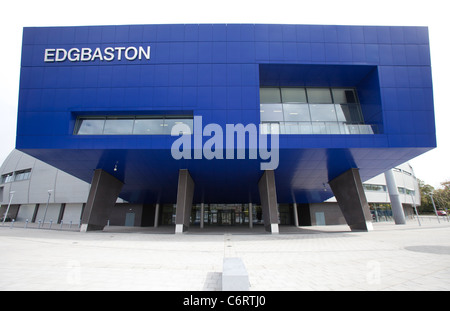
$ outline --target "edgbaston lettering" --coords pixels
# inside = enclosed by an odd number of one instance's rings
[[[107,62],[115,60],[121,61],[122,60],[133,61],[137,59],[140,60],[145,59],[150,61],[150,46],[145,47],[141,46],[137,47],[132,46],[130,47],[107,47],[102,50],[102,49],[98,47],[94,49],[88,48],[72,48],[68,50],[63,48],[45,49],[44,54],[44,62],[63,62],[67,60],[71,62],[76,62],[102,61],[107,61]]]

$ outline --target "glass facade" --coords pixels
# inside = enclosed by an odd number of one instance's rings
[[[250,221],[249,212],[249,204],[244,204],[239,203],[235,204],[204,204],[203,221],[204,225],[223,226],[248,225]],[[161,225],[170,225],[175,224],[176,212],[176,204],[164,204],[162,208]],[[288,204],[278,204],[278,216],[280,225],[292,225],[293,220],[292,215],[292,205]],[[252,224],[256,225],[260,225],[264,224],[261,206],[253,203],[252,208]],[[191,212],[190,223],[192,225],[200,225],[201,219],[201,204],[193,204]]]
[[[179,132],[185,134],[193,134],[193,116],[187,116],[167,115],[165,116],[88,116],[78,117],[74,132],[75,135],[171,135],[172,127],[178,124],[184,124],[188,126],[191,132]]]
[[[260,105],[261,129],[263,134],[275,133],[282,134],[374,134],[376,130],[374,126],[365,124],[363,118],[360,105],[355,90],[351,88],[309,88],[287,87],[264,87],[260,89]]]

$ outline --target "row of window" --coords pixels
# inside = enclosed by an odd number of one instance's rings
[[[31,174],[31,169],[25,169],[27,170],[22,170],[5,174],[1,176],[1,180],[0,183],[2,184],[10,182],[17,181],[26,180],[30,178]]]
[[[296,122],[301,121],[326,122],[338,122],[363,123],[363,120],[359,104],[284,104],[281,103],[277,104],[260,104],[261,122],[272,121]]]
[[[90,116],[84,117],[78,117],[74,132],[75,135],[170,135],[173,126],[177,124],[184,124],[189,127],[192,134],[193,130],[193,116]]]
[[[402,173],[408,176],[413,176],[411,177],[416,178],[412,173],[405,170],[403,170],[399,168],[393,168],[394,171]]]
[[[354,89],[328,88],[260,88],[260,104],[261,122],[270,122],[274,121],[287,122],[300,122],[304,121],[317,122],[336,122],[359,123],[364,123],[359,103],[358,101]]]
[[[264,134],[335,134],[373,134],[378,132],[378,128],[374,125],[362,124],[352,124],[341,122],[263,122],[261,125],[261,133]]]
[[[294,134],[373,134],[378,131],[372,125],[365,125],[360,105],[355,90],[351,88],[309,88],[287,87],[262,87],[260,90],[260,110],[261,122],[267,133]]]
[[[358,103],[357,97],[354,89],[350,88],[322,88],[318,87],[314,88],[288,87],[260,87],[260,104],[271,103],[311,103],[322,104],[333,103],[337,104]]]
[[[370,191],[387,192],[387,187],[386,185],[368,184],[363,184],[363,188],[366,190]],[[402,187],[398,187],[398,190],[400,194],[415,195],[415,191]]]

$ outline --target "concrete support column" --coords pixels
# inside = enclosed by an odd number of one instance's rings
[[[248,211],[249,215],[249,228],[253,228],[253,208],[252,203],[249,203],[249,207]]]
[[[102,230],[106,226],[109,214],[109,210],[114,207],[123,185],[122,182],[102,169],[95,170],[89,193],[88,198],[82,217],[80,231],[83,232],[95,230]]]
[[[278,219],[277,202],[276,190],[274,172],[273,170],[266,170],[261,178],[258,183],[259,191],[260,195],[263,218],[264,222],[265,230],[274,234],[279,233]]]
[[[360,177],[359,170],[355,168],[351,168],[351,169],[343,173],[329,182],[334,195],[347,223],[352,231],[368,231],[373,230],[371,215]]]
[[[293,207],[294,225],[295,227],[299,227],[298,215],[297,204],[298,203],[293,203]]]
[[[393,214],[395,224],[405,224],[406,222],[403,207],[400,200],[400,197],[395,179],[392,169],[390,170],[389,170],[384,173],[388,190],[391,203],[391,207]]]
[[[177,193],[176,216],[176,224],[175,233],[182,233],[188,230],[190,221],[190,216],[192,208],[193,197],[194,191],[194,182],[189,173],[190,172],[186,169],[179,170],[178,189]]]
[[[204,228],[204,203],[201,203],[200,219],[200,228]]]
[[[158,227],[159,223],[159,214],[160,204],[158,203],[156,203],[155,208],[154,222],[154,226],[155,228]]]

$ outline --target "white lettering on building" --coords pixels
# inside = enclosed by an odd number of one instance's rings
[[[88,48],[72,48],[68,50],[61,48],[44,49],[44,62],[50,63],[57,62],[63,62],[67,60],[73,62],[105,61],[109,62],[114,60],[123,61],[121,60],[133,61],[137,59],[140,60],[150,60],[150,46],[142,47],[144,46],[135,47],[134,45],[129,47],[107,47],[103,49],[98,47],[94,49]]]

